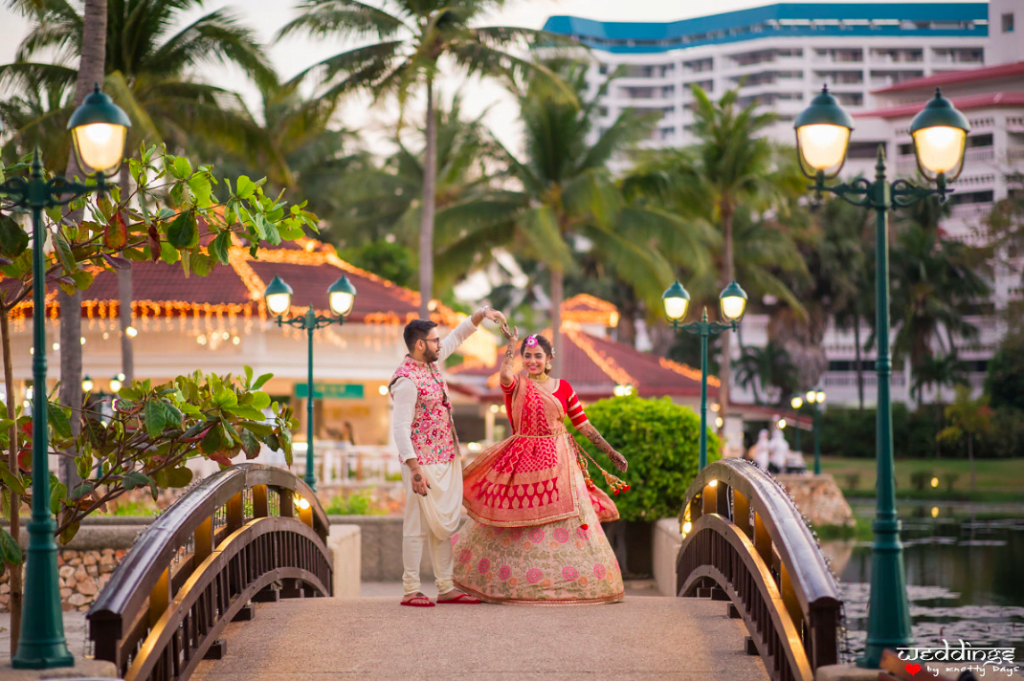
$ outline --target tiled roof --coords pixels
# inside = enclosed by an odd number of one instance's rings
[[[998,92],[954,98],[950,100],[957,109],[964,111],[974,109],[994,107],[1024,107],[1024,92]],[[855,118],[879,118],[888,119],[915,116],[922,108],[921,104],[911,104],[853,114]]]
[[[608,327],[618,326],[619,316],[616,305],[587,294],[579,294],[562,303],[562,320],[584,324],[601,324]]]
[[[348,321],[377,324],[404,323],[418,316],[419,294],[341,260],[331,246],[309,239],[276,247],[260,249],[256,258],[250,257],[248,249],[236,241],[230,250],[228,266],[217,265],[207,277],[185,276],[180,264],[171,265],[161,262],[136,262],[132,263],[133,313],[152,317],[230,315],[268,317],[262,295],[266,286],[274,276],[281,276],[293,289],[293,313],[302,313],[312,302],[318,314],[330,315],[326,291],[344,273],[357,289],[356,304]],[[117,317],[118,285],[116,272],[96,271],[94,283],[83,294],[82,313],[85,317]],[[460,317],[449,308],[434,302],[432,318],[448,327],[458,323]],[[11,312],[21,318],[31,314],[31,299],[26,299]],[[53,287],[48,297],[47,306],[50,317],[59,314]]]
[[[1005,78],[1024,78],[1024,61],[972,69],[947,72],[903,81],[888,87],[874,91],[873,94],[886,94],[921,89],[927,89],[948,85],[964,83],[972,83]]]

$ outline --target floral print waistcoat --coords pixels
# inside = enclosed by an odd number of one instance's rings
[[[451,415],[452,407],[448,395],[447,385],[434,365],[417,361],[407,356],[404,361],[395,372],[391,380],[391,385],[399,378],[409,378],[416,387],[418,395],[411,430],[411,440],[420,465],[447,463],[455,458],[457,450],[456,444],[457,440]]]

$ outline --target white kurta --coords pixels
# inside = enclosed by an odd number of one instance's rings
[[[451,537],[457,530],[460,522],[462,502],[462,462],[456,450],[456,457],[449,463],[419,465],[430,487],[426,498],[413,492],[411,472],[404,462],[417,456],[411,438],[411,427],[414,416],[418,392],[412,380],[403,377],[395,380],[391,388],[394,406],[392,425],[394,438],[402,461],[402,477],[406,500],[403,528],[403,555],[404,571],[403,581],[406,595],[420,590],[419,570],[424,546],[429,545],[439,593],[446,593],[453,588],[452,576],[453,568]],[[467,318],[440,343],[438,362],[443,362],[478,328]],[[454,425],[451,436],[455,439]]]

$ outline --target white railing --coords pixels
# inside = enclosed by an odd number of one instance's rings
[[[857,375],[855,371],[848,372],[826,372],[824,375],[824,385],[826,388],[857,387]],[[872,371],[863,371],[863,376],[864,387],[873,387],[877,386],[877,375]],[[906,384],[906,376],[901,372],[897,372],[891,376],[891,387],[904,387]]]

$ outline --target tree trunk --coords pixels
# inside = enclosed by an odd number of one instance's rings
[[[970,471],[970,491],[974,494],[976,487],[976,479],[975,466],[973,454],[973,433],[968,435],[968,452]]]
[[[82,397],[81,291],[77,291],[70,296],[59,290],[57,297],[60,309],[60,375],[61,385],[59,397],[61,404],[72,409],[70,422],[73,435],[77,437],[80,432]],[[103,85],[105,70],[105,43],[107,23],[107,0],[86,0],[84,8],[82,44],[82,51],[76,84],[75,107],[79,106],[97,83]],[[79,480],[74,460],[64,456],[61,467],[62,473],[61,477],[70,490],[77,486]],[[65,175],[70,178],[83,175],[73,152],[69,156]],[[65,222],[78,224],[82,218],[82,211],[74,211],[65,217]]]
[[[0,322],[0,339],[2,345],[7,413],[7,418],[16,422],[16,406],[8,313],[8,309],[3,306]],[[11,658],[16,654],[20,632],[23,599],[22,566],[8,566],[11,619],[10,623],[11,641]],[[9,489],[10,502],[9,531],[16,542],[19,540],[20,530],[19,508],[21,503],[19,495]],[[11,426],[9,435],[10,447],[8,457],[8,468],[13,474],[18,474],[18,429],[16,424]]]
[[[862,362],[862,351],[860,338],[859,319],[859,315],[855,314],[854,319],[855,355],[859,410],[864,411],[864,382]]]
[[[134,378],[134,363],[133,340],[126,333],[127,328],[132,325],[132,303],[133,299],[132,276],[132,268],[117,270],[119,302],[119,319],[121,335],[122,370],[124,377],[124,385],[130,385]],[[128,197],[130,193],[131,174],[128,164],[124,163],[120,170],[121,201],[123,206],[122,217],[125,225],[129,224],[128,213]]]
[[[722,219],[723,239],[723,263],[720,283],[723,289],[735,279],[733,248],[733,223],[734,207],[728,197],[724,197],[720,205]],[[731,361],[731,339],[732,333],[727,331],[721,335],[722,343],[721,360],[719,364],[719,378],[721,382],[719,389],[720,416],[724,419],[729,409],[730,393]]]
[[[419,313],[421,318],[428,319],[430,314],[429,305],[432,298],[433,272],[433,256],[436,168],[436,127],[433,86],[432,78],[427,78],[427,91],[426,124],[425,128],[426,142],[423,170],[424,174],[421,213],[420,254],[420,290],[421,300]]]
[[[564,272],[559,268],[551,268],[551,293],[550,291],[552,338],[553,352],[556,360],[553,364],[554,368],[558,366],[557,361],[565,358],[562,353],[561,314],[561,308],[564,297]]]

